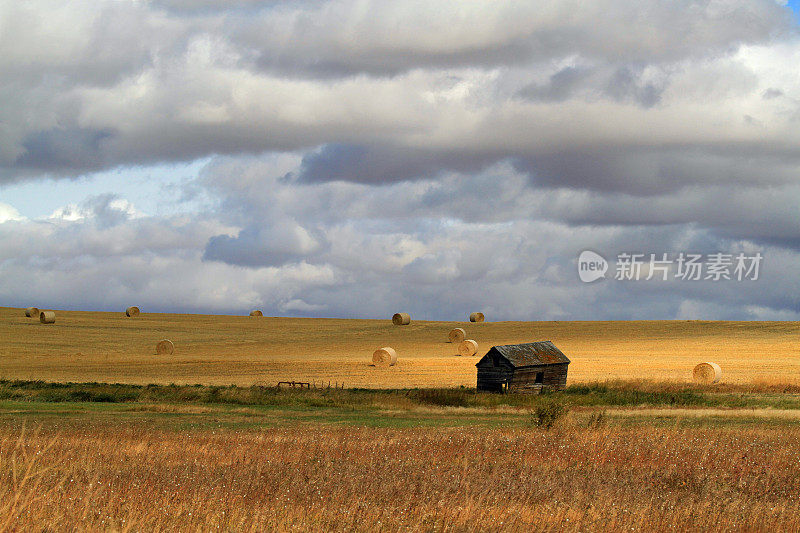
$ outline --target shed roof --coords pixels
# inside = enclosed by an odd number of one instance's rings
[[[570,360],[550,341],[542,341],[540,342],[495,346],[491,348],[487,356],[494,350],[507,360],[515,367],[570,363]]]

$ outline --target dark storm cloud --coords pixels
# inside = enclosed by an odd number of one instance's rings
[[[209,239],[203,254],[203,260],[210,261],[218,261],[234,265],[251,267],[272,266],[278,266],[311,258],[319,246],[312,236],[300,226],[282,222],[273,227],[251,226],[243,228],[234,238],[228,235],[218,235]]]
[[[737,153],[736,149],[697,145],[693,146],[655,148],[649,147],[609,148],[604,151],[584,151],[577,149],[550,152],[523,158],[513,158],[512,161],[517,169],[528,174],[536,185],[547,187],[565,187],[617,192],[645,196],[680,190],[685,187],[700,184],[710,187],[725,184],[734,187],[741,184],[756,183],[767,185],[780,185],[794,182],[796,173],[800,167],[800,149],[795,153],[771,152],[770,147],[762,150],[744,148]]]
[[[420,149],[386,146],[343,144],[333,144],[324,146],[304,156],[296,177],[303,182],[319,182],[340,180],[367,183],[384,183],[435,176],[442,172],[449,171],[471,172],[479,171],[503,156],[489,154],[433,152]]]
[[[662,94],[666,87],[667,79],[652,81],[643,80],[642,66],[633,65],[622,65],[604,69],[574,66],[566,67],[553,74],[545,83],[533,83],[519,90],[517,96],[533,101],[550,102],[562,102],[582,93],[586,96],[598,98],[604,97],[617,102],[634,103],[644,108],[652,107],[660,102]]]
[[[228,264],[251,267],[281,265],[300,258],[297,254],[277,251],[270,248],[268,243],[262,243],[258,230],[253,228],[245,228],[235,237],[224,235],[218,235],[210,238],[203,254],[203,261],[220,261]]]
[[[704,2],[631,1],[603,0],[590,3],[559,0],[524,3],[453,4],[447,9],[430,3],[375,2],[359,3],[344,1],[307,3],[295,11],[276,10],[283,16],[233,16],[229,23],[235,39],[244,43],[259,54],[258,64],[263,68],[284,71],[343,76],[366,72],[379,75],[395,75],[413,68],[488,67],[536,62],[574,55],[603,59],[652,62],[673,61],[690,56],[722,53],[743,43],[757,42],[787,31],[791,23],[790,16],[772,1],[720,4]]]
[[[562,69],[552,75],[546,83],[540,84],[535,83],[522,88],[518,91],[517,95],[528,99],[549,102],[560,102],[571,98],[577,88],[581,87],[583,83],[592,73],[589,68],[575,67],[571,66]]]
[[[100,168],[104,166],[102,144],[113,137],[114,132],[108,129],[102,130],[83,128],[58,128],[50,130],[32,133],[22,142],[23,154],[14,162],[15,166],[25,169],[33,168],[44,171],[61,172],[75,167],[84,168]]]
[[[573,224],[618,225],[631,227],[686,224],[693,224],[700,228],[711,229],[729,238],[747,239],[766,244],[775,237],[789,243],[800,238],[800,218],[792,216],[800,195],[800,185],[789,184],[780,187],[758,188],[732,188],[721,185],[705,187],[694,187],[644,198],[628,194],[612,193],[593,193],[579,194],[558,203],[553,208],[553,215]]]
[[[349,1],[192,3],[179,0],[159,2],[99,2],[54,8],[43,2],[2,3],[0,14],[5,22],[0,44],[0,181],[77,175],[88,170],[193,159],[210,155],[306,150],[326,144],[341,153],[324,153],[336,167],[333,179],[396,180],[444,170],[479,171],[491,160],[534,155],[555,158],[573,144],[578,155],[606,149],[623,153],[631,147],[630,135],[619,139],[610,131],[555,124],[566,106],[609,117],[606,122],[624,131],[638,130],[642,144],[659,145],[661,125],[651,124],[641,110],[663,109],[674,135],[692,143],[698,134],[737,146],[760,142],[765,132],[732,130],[724,123],[734,96],[751,125],[764,124],[770,137],[780,137],[797,105],[792,98],[761,99],[778,93],[791,96],[796,89],[766,80],[761,88],[757,63],[736,56],[743,45],[762,46],[791,42],[795,34],[790,13],[770,0],[719,2],[658,0],[581,2],[571,1],[453,3],[447,6],[426,3]],[[700,131],[672,117],[698,114],[706,115]],[[308,180],[320,180],[326,173],[309,161]],[[774,107],[744,110],[755,96]],[[704,96],[691,94],[685,87],[708,87]],[[411,161],[399,161],[405,155],[422,158],[416,169]]]
[[[649,108],[659,103],[664,87],[654,83],[642,83],[633,68],[626,66],[617,69],[609,81],[604,92],[617,101],[623,102],[628,101],[633,101],[645,108]]]

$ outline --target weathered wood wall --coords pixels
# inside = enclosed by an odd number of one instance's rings
[[[501,392],[506,384],[511,380],[514,370],[505,360],[499,358],[499,355],[490,353],[477,364],[477,390]]]
[[[566,385],[568,363],[534,366],[514,369],[503,366],[494,366],[490,364],[482,364],[478,366],[477,390],[539,393],[544,388],[552,390],[562,390]],[[540,372],[544,373],[542,383],[536,383],[536,375]]]
[[[557,364],[527,367],[515,369],[513,376],[508,386],[509,392],[529,392],[538,393],[544,388],[552,390],[560,390],[565,387],[567,378],[568,364]],[[536,383],[536,375],[540,372],[544,373],[542,383]]]
[[[477,386],[477,390],[498,391],[502,391],[504,385],[508,383],[513,378],[513,370],[501,367],[478,367]]]

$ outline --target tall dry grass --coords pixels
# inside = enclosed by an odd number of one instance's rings
[[[109,423],[98,425],[71,425],[31,432],[6,425],[0,427],[0,513],[3,530],[210,530],[232,530],[489,531],[696,530],[800,530],[800,428],[706,429],[584,429],[564,427],[550,431],[526,430],[439,429],[435,431],[354,428],[308,427],[232,431],[195,430],[181,432]]]

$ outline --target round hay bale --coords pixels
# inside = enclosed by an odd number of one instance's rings
[[[484,322],[485,318],[484,314],[480,312],[474,312],[470,314],[470,322]]]
[[[131,306],[126,309],[125,315],[128,317],[135,317],[139,315],[140,313],[140,309],[136,306]]]
[[[465,338],[466,333],[464,329],[460,328],[454,328],[449,332],[448,337],[450,343],[461,343]]]
[[[383,347],[376,350],[373,354],[372,359],[375,366],[394,366],[397,362],[397,353],[393,348],[389,347]]]
[[[254,310],[250,312],[249,316],[254,317],[263,317],[263,312],[260,310]]]
[[[696,383],[703,384],[710,384],[718,382],[721,378],[722,373],[721,368],[717,363],[711,362],[704,362],[695,366],[693,370],[693,379]]]
[[[476,354],[478,347],[478,343],[474,340],[468,339],[463,341],[459,345],[459,355],[466,356],[472,356]]]
[[[395,313],[392,318],[392,323],[395,325],[409,325],[411,320],[410,314],[406,313]]]
[[[36,307],[30,307],[25,309],[25,316],[34,318],[39,317],[40,312],[38,308]]]
[[[156,346],[156,355],[170,355],[174,353],[174,344],[169,340],[165,339],[158,342]]]
[[[44,324],[51,324],[55,323],[55,315],[54,311],[41,311],[39,315],[40,322]]]

